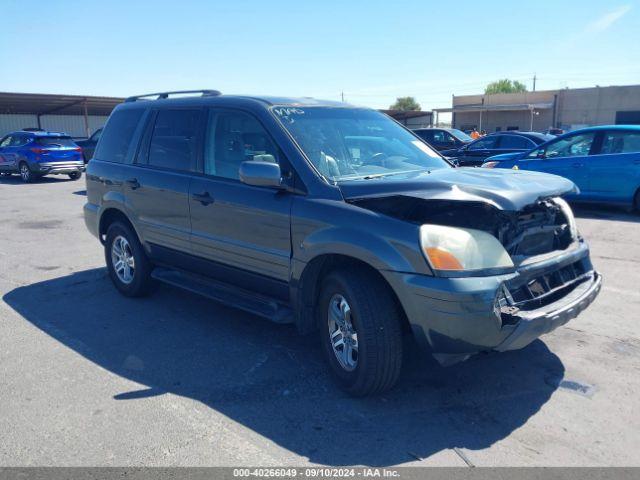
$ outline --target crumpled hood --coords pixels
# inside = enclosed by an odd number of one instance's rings
[[[517,211],[541,198],[563,195],[569,193],[579,193],[577,186],[571,181],[565,178],[545,173],[505,169],[500,170],[468,167],[470,168],[444,168],[422,173],[366,180],[341,181],[338,185],[345,199],[368,198],[401,195],[425,199],[469,201],[485,202],[505,211]]]

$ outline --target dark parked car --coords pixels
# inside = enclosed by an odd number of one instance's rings
[[[73,180],[79,179],[85,167],[80,147],[66,134],[32,129],[33,130],[13,132],[0,139],[0,173],[7,175],[19,173],[24,182],[30,182],[44,175],[51,175],[66,174]]]
[[[640,210],[640,126],[632,125],[614,125],[587,128],[568,133],[525,153],[500,155],[488,158],[483,167],[496,168],[512,168],[550,173],[562,176],[571,180],[578,186],[580,193],[566,196],[568,199],[589,202],[618,204]]]
[[[415,129],[414,132],[417,135],[438,151],[458,149],[474,140],[468,135],[460,130],[444,128],[423,128],[421,129]]]
[[[103,128],[98,128],[87,140],[77,140],[76,142],[82,149],[83,157],[86,164],[93,156],[96,146],[99,139],[101,135]]]
[[[511,170],[456,169],[411,132],[375,110],[304,98],[242,97],[203,91],[201,96],[174,98],[167,92],[148,102],[134,96],[113,110],[87,169],[87,202],[84,207],[86,226],[103,243],[108,272],[116,288],[127,297],[148,294],[157,280],[178,286],[280,323],[293,323],[301,333],[318,332],[325,356],[339,384],[352,394],[363,395],[390,389],[398,377],[403,357],[403,334],[411,334],[443,364],[454,363],[482,351],[519,349],[576,316],[596,298],[602,280],[591,264],[588,246],[578,232],[571,209],[559,196],[576,189],[571,181],[552,175]]]
[[[506,153],[517,153],[527,151],[555,137],[551,135],[548,135],[535,132],[524,132],[511,131],[507,132],[496,132],[480,138],[458,149],[440,151],[442,155],[456,159],[459,166],[481,166],[485,159],[494,155]]]

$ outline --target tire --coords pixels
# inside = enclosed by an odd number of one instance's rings
[[[116,288],[124,295],[130,297],[138,297],[148,295],[153,290],[155,283],[151,276],[152,266],[137,236],[128,225],[116,221],[108,227],[105,244],[105,259],[110,277]],[[119,256],[118,252],[123,252],[119,257],[129,268],[121,268],[113,263]],[[133,259],[132,262],[125,261],[124,257]],[[118,246],[114,248],[114,242],[118,242]],[[129,271],[130,275],[125,275],[125,271]]]
[[[21,178],[24,183],[32,183],[36,178],[36,177],[30,169],[27,163],[22,161],[19,165],[19,173]]]
[[[634,208],[636,212],[640,214],[640,190],[639,188],[635,195],[634,200]]]
[[[316,311],[322,349],[336,380],[340,387],[353,396],[364,396],[383,392],[393,387],[399,376],[402,363],[402,313],[388,286],[379,278],[364,269],[332,271],[323,281],[318,304]],[[346,327],[345,331],[355,331],[355,337],[351,336],[351,344],[357,346],[357,353],[344,355],[344,347],[335,349],[332,343],[332,338],[339,343],[341,338],[345,340],[350,336],[338,332],[332,324],[329,310],[341,304],[341,299],[345,300],[350,311],[347,323],[351,323],[351,328]]]
[[[82,176],[82,172],[71,172],[73,173],[69,173],[68,176],[71,180],[77,180],[81,178]]]

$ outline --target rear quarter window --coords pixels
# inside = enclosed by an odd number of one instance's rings
[[[521,137],[513,135],[506,135],[501,138],[500,148],[505,149],[530,149],[535,147],[536,145],[534,142],[525,137]]]
[[[119,163],[125,163],[135,132],[144,112],[144,109],[134,109],[132,110],[122,110],[114,112],[110,117],[100,137],[94,156],[94,158],[104,161]]]

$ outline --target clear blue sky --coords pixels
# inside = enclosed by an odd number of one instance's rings
[[[154,91],[212,87],[228,93],[290,95],[338,99],[342,90],[348,102],[386,108],[397,96],[414,95],[425,109],[450,106],[452,94],[480,93],[489,81],[506,77],[523,81],[531,88],[533,73],[538,75],[537,89],[640,83],[640,0],[584,1],[388,1],[281,0],[259,1],[85,1],[50,0],[38,2],[3,0],[0,34],[0,91],[126,96]]]

